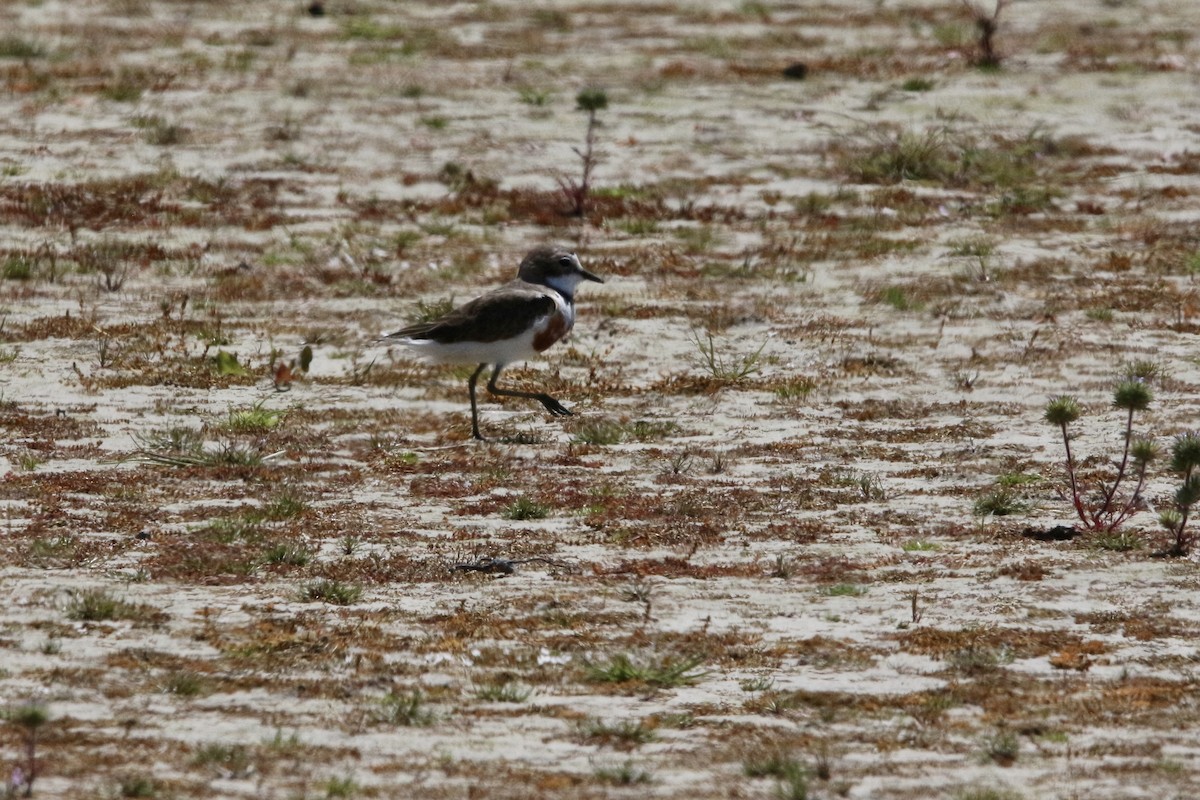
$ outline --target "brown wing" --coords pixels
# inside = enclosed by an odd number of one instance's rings
[[[384,338],[430,339],[445,344],[467,341],[493,342],[518,336],[532,325],[535,320],[553,313],[556,307],[553,298],[535,290],[507,288],[486,294],[450,312],[437,320],[408,326]]]

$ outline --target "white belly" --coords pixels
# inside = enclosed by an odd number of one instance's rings
[[[532,343],[537,330],[530,329],[520,336],[514,338],[492,342],[459,342],[448,344],[443,344],[430,340],[401,339],[396,341],[413,351],[416,356],[433,363],[506,364],[529,360],[538,354]]]

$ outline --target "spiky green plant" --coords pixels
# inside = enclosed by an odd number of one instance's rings
[[[579,181],[566,177],[560,177],[558,181],[563,194],[571,205],[570,214],[577,217],[584,217],[587,211],[589,195],[591,191],[592,173],[599,159],[595,149],[595,134],[599,123],[597,116],[598,112],[608,107],[608,97],[606,92],[599,88],[586,88],[576,95],[576,110],[586,112],[588,116],[588,120],[583,149],[572,148],[581,161],[582,174]]]
[[[1177,437],[1173,443],[1170,469],[1181,476],[1182,481],[1173,498],[1174,507],[1161,512],[1159,521],[1172,537],[1171,545],[1166,554],[1172,556],[1186,556],[1194,545],[1196,537],[1194,532],[1187,530],[1191,509],[1200,498],[1200,432],[1189,432]]]
[[[36,753],[39,730],[49,721],[49,711],[43,703],[28,702],[7,710],[4,715],[5,720],[11,725],[17,728],[23,741],[25,753],[25,765],[14,770],[8,790],[14,794],[21,790],[21,796],[32,797],[34,783],[38,773],[38,764]]]
[[[1115,476],[1110,484],[1102,483],[1091,493],[1081,486],[1077,463],[1071,448],[1070,425],[1082,417],[1082,409],[1074,397],[1064,395],[1050,399],[1044,414],[1045,421],[1059,428],[1064,444],[1066,470],[1072,503],[1084,529],[1112,533],[1138,510],[1148,466],[1157,457],[1157,448],[1151,440],[1133,437],[1133,423],[1135,415],[1148,409],[1153,399],[1153,392],[1143,378],[1128,378],[1120,381],[1114,389],[1112,407],[1125,412],[1125,422],[1123,434],[1124,446]],[[1123,494],[1118,491],[1128,477],[1136,482],[1133,491]]]
[[[703,660],[696,657],[684,658],[676,661],[669,658],[656,662],[644,662],[636,661],[626,654],[617,654],[604,663],[585,662],[586,677],[589,681],[597,683],[642,683],[661,688],[670,688],[694,684],[705,676],[708,672],[694,670]]]

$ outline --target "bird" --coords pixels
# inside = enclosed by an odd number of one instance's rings
[[[572,412],[549,394],[502,388],[496,385],[501,372],[508,364],[531,359],[570,333],[575,321],[575,290],[582,281],[604,283],[603,279],[584,268],[575,253],[559,246],[541,245],[531,250],[520,263],[516,279],[492,290],[434,320],[410,325],[382,337],[409,348],[422,358],[435,363],[478,364],[468,382],[472,419],[472,439],[486,441],[480,432],[476,396],[476,383],[489,364],[494,368],[486,385],[490,394],[538,400],[552,416],[571,416]]]

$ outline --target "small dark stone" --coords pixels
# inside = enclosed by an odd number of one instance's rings
[[[806,64],[802,62],[795,62],[786,67],[782,71],[783,77],[793,80],[804,80],[807,76],[808,72],[808,68]]]
[[[308,6],[307,11],[310,16],[317,17],[322,17],[325,13],[323,3],[318,1],[319,2],[313,2]]]
[[[150,531],[145,530],[139,531],[136,535],[136,539],[141,540],[147,540],[151,539],[152,535]]]
[[[1055,541],[1070,541],[1079,535],[1079,531],[1072,526],[1058,525],[1048,529],[1039,529],[1031,527],[1026,528],[1020,533],[1024,537],[1044,542]]]
[[[482,572],[486,574],[496,574],[507,575],[514,574],[516,570],[514,562],[504,559],[483,558],[475,562],[455,564],[453,568],[457,571],[467,572],[472,571]]]

